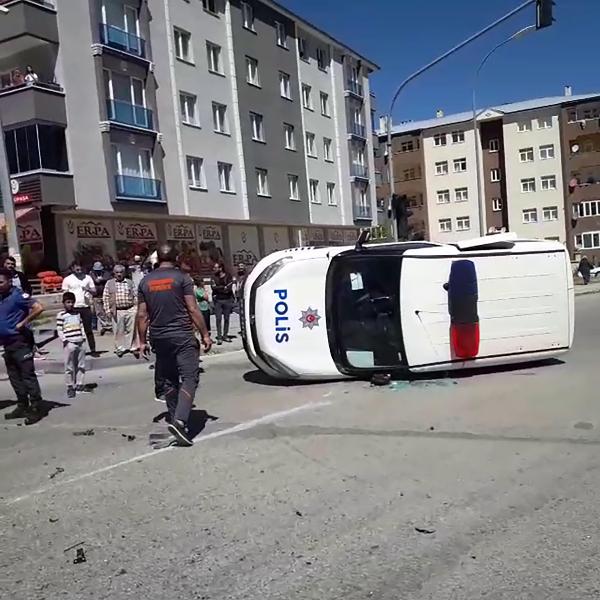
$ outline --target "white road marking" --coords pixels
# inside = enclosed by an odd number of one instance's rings
[[[113,470],[175,449],[184,453],[185,449],[173,447],[167,447],[138,455],[130,458],[71,478],[57,481],[54,485],[44,487],[11,499],[4,502],[5,505],[11,505],[41,494],[52,491],[57,488],[84,480]],[[194,440],[195,445],[217,438],[251,429],[259,425],[266,424],[302,411],[324,407],[333,404],[327,400],[322,402],[308,403],[287,410],[271,413],[255,419],[241,423],[237,425],[199,437]]]

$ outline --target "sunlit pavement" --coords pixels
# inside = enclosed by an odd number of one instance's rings
[[[577,298],[576,345],[564,361],[500,372],[375,388],[362,381],[280,387],[258,375],[241,352],[207,358],[195,415],[197,428],[203,427],[192,449],[151,450],[147,436],[164,425],[152,422],[165,408],[153,400],[152,373],[145,364],[91,373],[96,392],[66,402],[60,375],[44,375],[41,380],[46,399],[56,405],[45,420],[31,427],[1,421],[0,596],[13,599],[190,598],[231,599],[407,599],[550,598],[579,600],[600,597],[597,561],[600,418],[597,388],[600,295]],[[0,400],[13,398],[7,383],[1,383]],[[87,561],[73,563],[78,547]]]

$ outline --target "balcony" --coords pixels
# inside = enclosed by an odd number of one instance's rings
[[[366,205],[355,201],[353,205],[353,214],[354,220],[372,220],[372,209],[370,205]]]
[[[158,202],[162,201],[161,181],[156,179],[141,177],[115,174],[116,192],[117,198],[122,199],[130,199]]]
[[[107,112],[109,121],[122,125],[149,130],[153,130],[153,114],[151,110],[143,106],[135,105],[125,101],[109,99],[107,101]]]
[[[357,138],[361,140],[366,140],[366,129],[364,125],[358,123],[352,122],[349,126],[349,136]]]
[[[59,124],[66,125],[66,112],[64,94],[62,87],[56,84],[44,83],[40,81],[34,83],[21,83],[15,84],[9,83],[0,88],[0,110],[4,126],[10,126],[36,120]]]
[[[363,98],[363,86],[355,80],[349,79],[346,82],[345,90],[346,94],[350,94],[355,96],[361,99]]]
[[[122,29],[113,25],[105,24],[101,24],[100,29],[100,35],[101,43],[110,48],[145,59],[147,58],[146,49],[146,44],[145,40]]]
[[[367,166],[359,163],[351,163],[350,169],[351,177],[365,180],[369,180],[369,175]]]
[[[9,12],[0,16],[0,61],[10,57],[39,47],[48,46],[59,43],[56,10],[51,2],[16,0],[0,0],[0,5],[7,5]]]

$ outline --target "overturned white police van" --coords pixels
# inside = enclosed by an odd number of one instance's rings
[[[275,378],[328,379],[345,377],[367,377],[377,372],[418,372],[443,371],[531,361],[554,357],[571,349],[574,333],[574,289],[568,252],[562,243],[544,240],[519,240],[515,234],[501,234],[452,244],[420,242],[357,245],[353,247],[295,248],[274,253],[261,260],[245,281],[242,312],[242,332],[247,355],[258,368]]]

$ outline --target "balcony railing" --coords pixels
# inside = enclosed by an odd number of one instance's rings
[[[365,165],[357,163],[351,163],[351,176],[361,178],[368,179],[368,169]]]
[[[22,89],[35,88],[43,90],[48,90],[56,92],[64,92],[63,88],[59,85],[54,83],[48,83],[40,81],[36,81],[38,82],[10,83],[0,86],[0,95],[4,93],[13,92]]]
[[[55,4],[54,0],[29,0],[30,2],[54,9],[55,8]],[[0,5],[9,4],[7,3],[14,2],[14,0],[13,0],[0,0]]]
[[[108,119],[114,122],[146,129],[153,129],[153,115],[151,110],[145,107],[118,100],[108,99],[107,103]]]
[[[366,130],[364,125],[356,123],[354,123],[354,122],[350,124],[349,129],[350,129],[349,133],[356,136],[367,139],[366,138]]]
[[[363,86],[359,83],[358,82],[351,79],[348,79],[346,83],[346,91],[348,91],[362,98],[363,96]]]
[[[144,58],[146,57],[146,47],[145,40],[120,28],[113,25],[101,24],[100,29],[101,40],[104,45]]]
[[[115,175],[117,197],[153,201],[159,201],[162,199],[161,188],[161,181],[156,179],[125,175]]]
[[[370,220],[372,217],[372,209],[370,205],[365,205],[358,202],[355,202],[353,206],[354,212],[354,219],[359,219]]]

